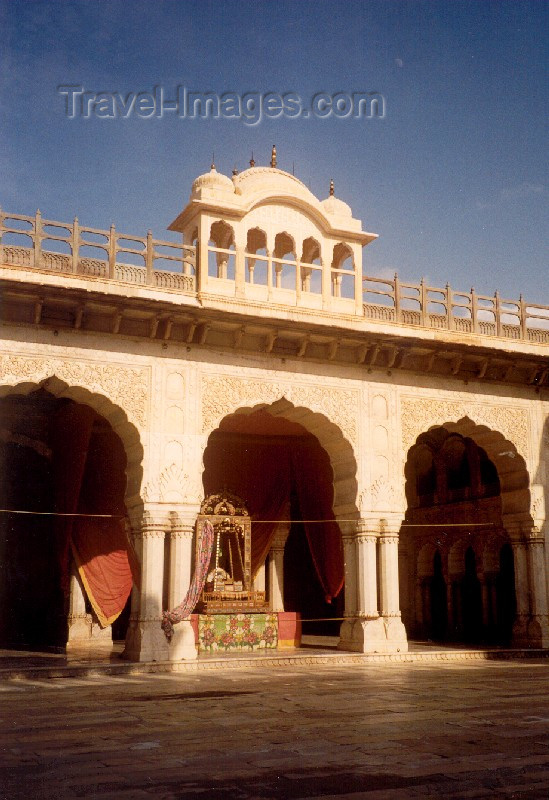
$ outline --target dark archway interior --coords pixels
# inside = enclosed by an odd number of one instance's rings
[[[28,395],[11,395],[0,400],[0,508],[4,510],[0,515],[0,643],[4,646],[45,648],[65,646],[67,639],[67,628],[69,572],[74,553],[71,543],[79,536],[78,550],[84,567],[88,568],[95,557],[109,554],[113,547],[107,521],[64,517],[58,514],[73,511],[80,514],[124,514],[126,456],[122,443],[107,421],[90,408],[66,398],[57,398],[41,388]],[[87,610],[92,611],[88,600]]]
[[[301,425],[261,410],[248,415],[238,414],[227,417],[210,437],[204,456],[204,488],[206,495],[226,489],[243,498],[254,520],[292,519],[284,555],[284,610],[300,612],[303,618],[331,618],[340,616],[342,578],[341,535],[335,522],[322,524],[322,520],[333,520],[333,474],[329,458],[317,439]],[[277,525],[253,522],[252,526],[252,568],[254,572],[264,563]],[[337,624],[328,622],[306,625],[303,632],[337,634]],[[316,524],[302,523],[303,519],[320,521]],[[326,600],[327,594],[332,594],[331,603]]]
[[[401,607],[409,636],[436,641],[453,641],[473,644],[510,642],[516,609],[513,555],[502,521],[501,487],[497,470],[485,451],[470,438],[440,428],[424,433],[410,451],[405,470],[408,506],[400,546],[405,572],[401,574]]]

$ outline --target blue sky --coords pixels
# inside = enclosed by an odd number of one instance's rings
[[[543,2],[436,1],[365,2],[325,0],[282,2],[221,0],[126,2],[2,0],[0,10],[2,34],[0,100],[0,205],[9,212],[33,214],[38,206],[46,218],[70,221],[76,214],[83,224],[106,229],[112,222],[123,232],[170,238],[165,229],[187,202],[192,179],[209,168],[213,150],[218,170],[245,169],[253,149],[257,164],[268,164],[272,143],[276,143],[280,168],[294,171],[319,198],[327,197],[330,177],[335,180],[336,195],[350,204],[366,230],[381,234],[365,251],[365,273],[375,275],[398,274],[411,282],[426,276],[430,283],[491,294],[497,288],[509,299],[521,293],[533,301],[549,304],[546,258],[547,194],[546,81],[548,4]],[[298,118],[264,119],[252,127],[240,119],[184,119],[169,113],[160,118],[67,118],[58,85],[79,85],[92,92],[146,92],[161,84],[170,100],[179,84],[195,91],[296,93],[306,101],[317,92],[380,92],[386,100],[384,119]]]

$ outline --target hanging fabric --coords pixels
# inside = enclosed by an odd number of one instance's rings
[[[197,603],[205,583],[208,572],[215,536],[213,525],[206,519],[198,534],[197,555],[195,569],[188,592],[182,602],[174,610],[163,612],[161,626],[168,641],[171,641],[173,634],[173,626],[190,615]]]

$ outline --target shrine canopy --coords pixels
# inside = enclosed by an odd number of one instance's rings
[[[333,513],[333,475],[329,457],[316,438],[299,424],[259,411],[249,415],[234,415],[225,419],[218,430],[211,434],[205,453],[203,482],[206,495],[219,491],[223,487],[245,500],[252,519],[251,562],[254,575],[265,560],[277,528],[277,522],[286,520],[291,498],[299,511],[300,519],[294,521],[303,523],[315,570],[328,603],[341,591],[344,579],[343,556],[341,534]]]

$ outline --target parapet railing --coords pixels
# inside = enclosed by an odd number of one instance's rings
[[[62,275],[82,276],[138,286],[175,290],[187,294],[196,294],[197,247],[154,239],[150,231],[143,237],[117,232],[113,224],[108,231],[79,225],[77,217],[72,223],[44,220],[38,210],[35,216],[8,214],[0,210],[0,263],[51,272]],[[362,315],[370,320],[542,343],[549,343],[549,306],[526,302],[521,294],[518,300],[506,300],[497,292],[492,296],[454,290],[448,284],[444,288],[428,286],[423,279],[419,284],[404,283],[395,275],[393,280],[371,276],[363,277],[363,294]],[[235,251],[209,247],[209,251],[216,254],[218,274],[233,282]],[[285,261],[264,256],[244,253],[249,272],[246,283],[254,283],[253,268],[257,262],[267,265],[267,283],[272,282],[271,262],[276,261],[287,266]],[[296,305],[307,305],[306,295],[313,289],[304,281],[301,291],[296,291]],[[300,264],[301,269],[322,271],[324,267],[314,264]],[[340,299],[336,288],[330,290],[335,300]],[[332,298],[328,298],[327,312],[331,310]],[[330,270],[334,272],[352,274],[346,270]],[[353,312],[360,315],[360,302]],[[215,292],[224,293],[224,288],[216,287]],[[345,293],[340,298],[353,299]]]
[[[411,325],[544,343],[549,343],[549,306],[529,303],[520,295],[518,300],[505,299],[496,291],[493,296],[477,294],[473,288],[470,292],[455,290],[448,285],[443,288],[428,286],[423,279],[419,284],[403,283],[396,274],[392,280],[364,276],[364,316],[370,319]]]
[[[80,225],[76,217],[72,224],[43,219],[39,210],[34,217],[0,212],[0,263],[44,270],[66,275],[94,277],[128,284],[159,288],[175,289],[187,293],[195,293],[195,272],[196,256],[195,247],[154,239],[150,231],[143,237],[117,232],[113,224],[108,231]],[[7,234],[10,241],[6,242]]]

